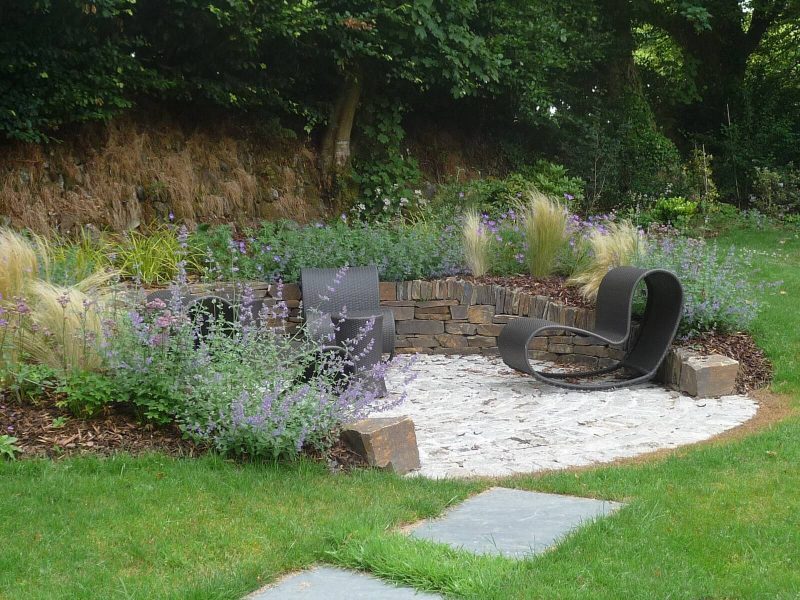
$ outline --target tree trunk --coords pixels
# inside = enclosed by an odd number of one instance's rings
[[[346,76],[334,105],[328,125],[324,135],[321,151],[321,170],[326,187],[330,190],[333,186],[337,177],[344,172],[349,163],[351,151],[350,142],[354,119],[360,98],[362,87],[361,76],[351,74]]]

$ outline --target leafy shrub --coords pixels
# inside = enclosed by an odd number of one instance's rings
[[[68,408],[75,416],[91,417],[97,414],[107,405],[119,400],[117,387],[111,378],[102,374],[84,370],[75,370],[64,375],[63,379],[55,390],[64,396],[56,402],[58,406]]]
[[[754,190],[754,195],[751,199],[756,208],[770,216],[779,217],[790,214],[800,214],[800,170],[791,163],[785,167],[778,167],[771,169],[764,167],[755,169]]]
[[[468,208],[483,213],[487,213],[490,217],[495,218],[520,203],[528,192],[537,191],[545,195],[564,201],[567,205],[576,204],[583,199],[584,182],[579,178],[569,176],[565,167],[546,161],[538,161],[534,166],[521,168],[518,173],[513,173],[502,179],[490,177],[478,179],[462,183],[453,183],[442,186],[435,199],[435,208],[445,205],[455,206],[461,211]]]
[[[56,386],[58,373],[47,365],[18,363],[8,365],[4,372],[0,370],[0,382],[3,388],[9,392],[19,402],[25,402],[36,403],[48,389]]]
[[[555,259],[566,242],[568,214],[560,204],[538,192],[527,192],[527,202],[520,210],[523,234],[527,248],[525,253],[526,261],[529,271],[534,277],[545,277],[553,273]]]
[[[754,269],[755,253],[734,248],[723,251],[714,244],[698,239],[670,236],[666,236],[651,242],[646,254],[640,255],[636,261],[639,266],[650,268],[664,268],[675,272],[684,287],[684,312],[681,331],[691,333],[710,331],[735,331],[746,330],[758,313],[769,284],[753,284],[747,274]]]
[[[218,323],[208,314],[193,317],[204,319],[207,331],[201,338],[195,333],[198,324],[181,303],[182,291],[175,285],[172,301],[135,302],[122,319],[114,336],[109,340],[107,373],[120,395],[134,404],[145,418],[160,423],[176,422],[187,436],[226,454],[256,458],[294,457],[305,445],[324,450],[333,440],[333,429],[345,420],[363,415],[367,408],[378,409],[380,405],[367,379],[352,379],[344,374],[349,364],[345,359],[327,361],[325,369],[317,369],[309,375],[309,367],[321,365],[320,345],[303,337],[292,339],[273,324],[289,313],[284,303],[262,308],[257,318],[252,318],[252,291],[241,289],[242,307],[240,318],[236,323]],[[379,364],[375,369],[376,375],[387,367]]]
[[[554,198],[566,200],[568,205],[580,206],[584,199],[584,192],[585,182],[579,177],[570,176],[566,168],[562,165],[544,160],[539,160],[531,167],[520,168],[520,173],[530,182],[534,189],[547,196]]]
[[[698,202],[689,200],[683,197],[677,196],[676,197],[660,198],[655,204],[653,211],[658,222],[666,224],[669,223],[679,228],[687,224],[691,218],[698,212]]]
[[[490,261],[490,253],[492,245],[492,237],[482,221],[481,217],[475,209],[467,212],[465,216],[462,231],[464,246],[464,255],[467,266],[472,274],[476,277],[480,277],[486,274],[488,270]]]
[[[383,280],[399,280],[440,276],[463,272],[463,255],[459,229],[452,225],[444,227],[422,222],[413,225],[356,223],[351,226],[342,220],[328,225],[319,224],[303,226],[288,221],[263,223],[259,229],[247,231],[245,239],[235,240],[229,227],[200,227],[191,238],[191,245],[202,250],[205,264],[203,275],[206,279],[235,279],[264,280],[280,278],[286,282],[298,281],[301,267],[318,267],[337,268],[346,264],[353,265],[376,264]]]

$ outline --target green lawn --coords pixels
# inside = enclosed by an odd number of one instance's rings
[[[184,461],[160,456],[0,463],[0,598],[238,598],[282,573],[320,561],[366,569],[389,579],[462,598],[797,598],[800,585],[800,419],[794,417],[745,439],[683,450],[655,463],[501,480],[501,485],[623,500],[629,505],[617,514],[578,531],[556,549],[532,560],[518,561],[474,556],[393,533],[393,527],[434,514],[495,482],[440,482],[401,478],[375,472],[330,476],[321,465],[305,463],[290,466],[238,465],[212,457]],[[721,242],[748,246],[762,252],[760,277],[784,280],[783,293],[773,293],[754,330],[776,367],[776,389],[800,398],[800,322],[797,305],[800,295],[800,238],[790,232],[744,232],[729,233]]]

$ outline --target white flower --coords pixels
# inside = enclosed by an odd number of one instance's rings
[[[409,202],[409,200],[407,198],[403,197],[401,197],[399,202],[401,206],[406,206]]]
[[[391,203],[391,201],[389,198],[385,197],[384,196],[383,203],[387,208]]]
[[[364,204],[363,203],[359,203],[361,204],[358,204],[358,208],[360,211],[364,211],[366,208]]]

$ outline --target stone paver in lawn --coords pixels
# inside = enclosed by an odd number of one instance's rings
[[[390,583],[386,583],[372,576],[331,567],[318,567],[290,576],[275,584],[261,589],[247,596],[244,600],[289,600],[294,599],[307,600],[442,600],[441,596],[416,591],[410,588],[398,587]]]
[[[572,530],[589,521],[607,515],[624,505],[615,502],[503,488],[492,488],[466,501],[439,518],[425,521],[412,531],[411,536],[448,544],[455,547],[481,554],[498,554],[510,557],[520,558],[541,552],[556,543]]]
[[[747,421],[756,413],[757,403],[745,396],[727,396],[716,399],[696,399],[654,384],[612,390],[587,392],[555,388],[512,370],[497,357],[418,355],[411,369],[417,377],[407,386],[402,385],[406,375],[401,367],[391,367],[386,377],[390,401],[406,391],[406,399],[390,410],[372,415],[382,417],[408,415],[414,422],[421,465],[420,474],[431,477],[501,476],[599,463],[704,440]]]

